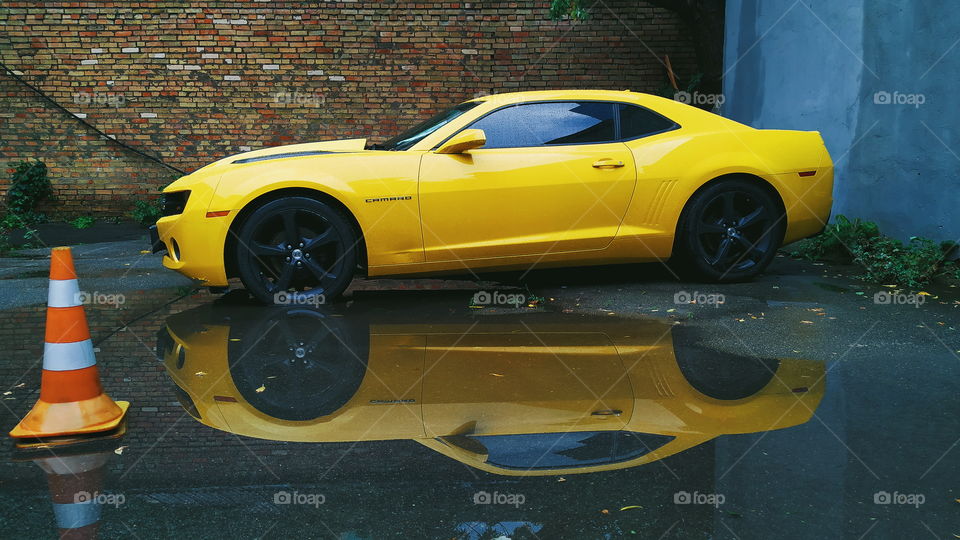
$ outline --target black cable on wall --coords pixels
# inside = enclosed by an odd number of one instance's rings
[[[159,158],[145,152],[108,135],[92,124],[64,107],[62,105],[39,89],[18,75],[10,68],[4,64],[0,63],[0,65],[10,76],[61,111],[67,114],[96,133],[100,136],[120,146],[125,149],[148,159],[182,175],[186,175],[186,172],[165,162]]]

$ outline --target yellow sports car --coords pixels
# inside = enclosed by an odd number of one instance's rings
[[[213,287],[227,286],[229,277],[239,277],[250,292],[264,303],[290,291],[333,297],[343,292],[357,272],[378,276],[672,260],[677,268],[704,279],[723,281],[748,279],[766,268],[780,245],[818,233],[828,219],[832,201],[833,163],[818,132],[758,130],[672,100],[630,91],[537,91],[484,96],[459,104],[378,145],[355,139],[266,148],[221,159],[174,182],[163,191],[163,214],[152,231],[154,251],[166,251],[164,265]]]
[[[681,333],[684,328],[650,320],[630,320],[545,313],[458,319],[447,309],[413,320],[400,309],[381,309],[369,316],[352,312],[340,317],[315,308],[265,308],[261,306],[207,305],[171,316],[158,337],[157,349],[184,410],[205,425],[241,435],[281,441],[330,442],[410,439],[451,458],[494,474],[534,476],[595,472],[648,464],[723,435],[770,431],[802,424],[811,418],[825,392],[825,365],[811,360],[747,358],[699,347]]]

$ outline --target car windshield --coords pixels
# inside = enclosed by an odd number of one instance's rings
[[[444,111],[402,132],[398,135],[380,144],[371,145],[370,148],[376,150],[406,150],[440,128],[479,104],[479,102],[466,102]]]

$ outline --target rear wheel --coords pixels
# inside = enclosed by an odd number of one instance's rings
[[[679,268],[697,277],[712,281],[736,281],[753,278],[760,273],[771,263],[782,240],[785,226],[785,219],[778,203],[768,191],[750,181],[738,179],[732,179],[715,183],[695,194],[684,211],[677,241]]]
[[[356,248],[357,239],[349,220],[342,212],[320,201],[305,197],[285,197],[267,203],[250,214],[239,229],[236,245],[236,258],[239,277],[249,292],[263,303],[316,305],[340,295],[351,282],[357,262]]]

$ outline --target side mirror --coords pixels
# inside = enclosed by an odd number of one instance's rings
[[[441,147],[435,151],[439,154],[459,154],[483,146],[486,142],[486,138],[483,130],[477,129],[467,129],[460,132],[445,142]]]

